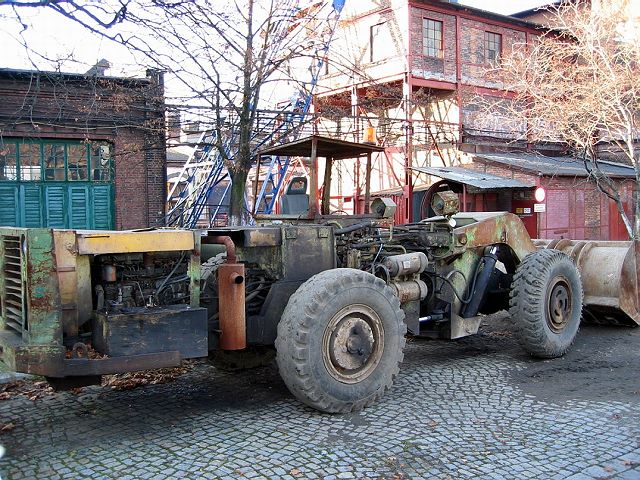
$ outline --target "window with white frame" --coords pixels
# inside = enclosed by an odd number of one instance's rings
[[[423,18],[423,54],[428,57],[443,58],[443,22],[426,18]]]

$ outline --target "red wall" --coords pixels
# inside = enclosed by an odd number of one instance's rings
[[[595,183],[583,177],[547,176],[540,177],[534,174],[511,168],[505,165],[486,162],[478,162],[464,166],[466,167],[509,178],[514,178],[536,183],[546,190],[546,212],[533,214],[537,217],[537,238],[558,238],[604,240],[627,240],[628,236],[621,217],[616,210],[615,203],[599,192]],[[634,181],[630,179],[616,180],[628,215],[633,213],[633,201]]]

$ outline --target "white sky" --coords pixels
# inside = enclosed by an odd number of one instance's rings
[[[3,48],[0,63],[0,68],[57,70],[82,73],[102,58],[109,60],[113,65],[107,74],[117,76],[144,76],[143,59],[138,63],[123,47],[92,35],[76,24],[44,8],[20,8],[23,23],[28,27],[22,32],[18,22],[2,16],[12,13],[5,7],[0,7],[0,44]],[[508,14],[548,3],[540,0],[460,0],[461,4],[499,13]],[[32,52],[28,53],[19,43],[27,42]],[[51,60],[46,62],[39,54]]]
[[[502,14],[511,14],[516,12],[525,10],[552,2],[533,0],[461,0],[459,3],[473,7]]]

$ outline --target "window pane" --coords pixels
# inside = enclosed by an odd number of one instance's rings
[[[380,61],[393,55],[393,43],[388,25],[385,21],[384,23],[377,24],[370,27],[370,61],[373,62]]]
[[[68,180],[88,180],[87,148],[86,144],[81,144],[77,145],[67,145],[68,163]]]
[[[111,165],[111,145],[105,142],[91,144],[91,166],[92,172],[91,179],[95,181],[110,181],[112,176]]]
[[[0,144],[0,180],[17,180],[17,167],[16,144],[12,143],[8,143],[6,144]]]
[[[441,58],[443,57],[443,48],[442,35],[443,23],[439,21],[427,19],[423,19],[423,51],[424,55],[432,57]]]
[[[41,180],[40,149],[40,144],[35,144],[26,143],[19,145],[20,173],[20,180]]]
[[[48,144],[44,144],[45,152],[44,150],[45,158],[45,180],[56,180],[65,181],[65,166],[64,145]]]
[[[494,64],[498,61],[501,54],[502,46],[502,35],[490,32],[485,32],[485,41],[486,61],[491,64]]]

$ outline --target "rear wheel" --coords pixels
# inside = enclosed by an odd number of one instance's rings
[[[580,325],[583,296],[581,281],[577,268],[568,256],[556,250],[540,250],[525,257],[517,269],[513,281],[510,298],[510,314],[515,324],[515,332],[520,342],[527,351],[534,356],[542,358],[552,358],[564,355],[573,342]]]
[[[290,391],[305,404],[325,412],[346,412],[359,410],[379,399],[392,385],[403,359],[406,327],[399,301],[390,288],[380,279],[368,273],[353,269],[336,269],[317,274],[306,282],[291,296],[278,327],[276,346],[279,371]]]

